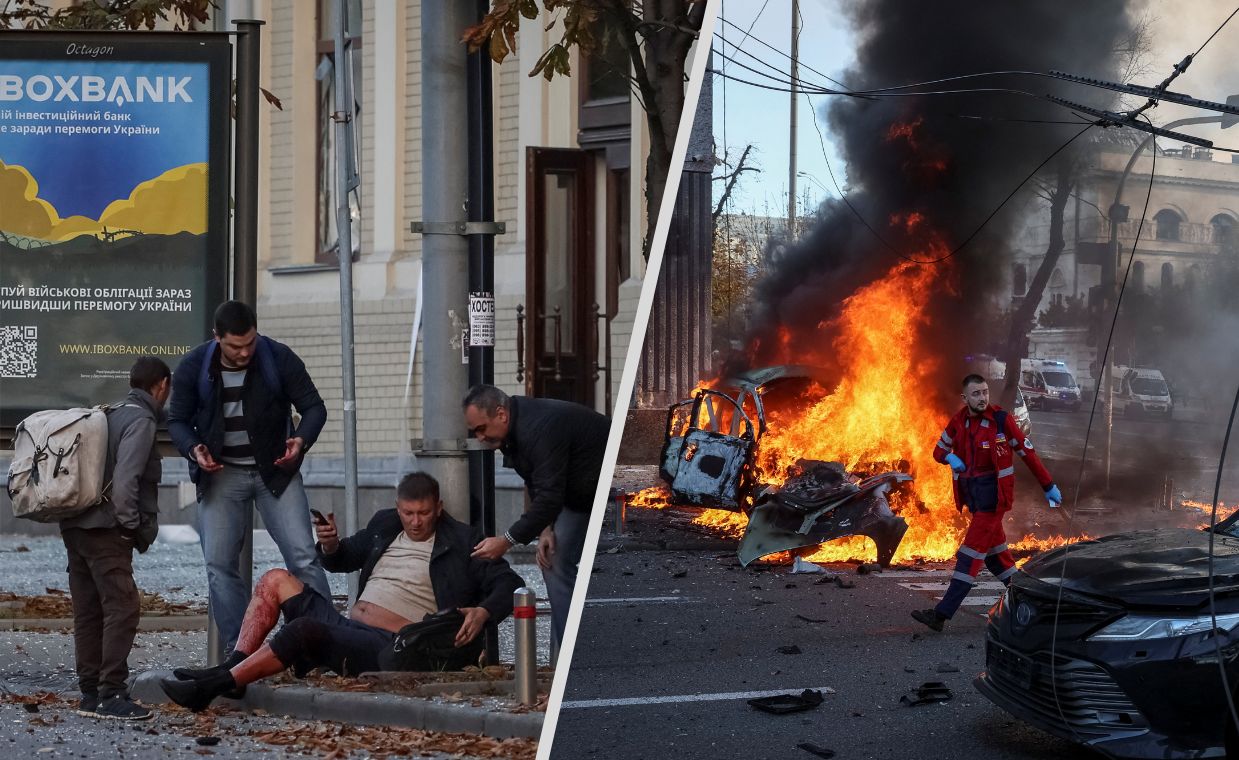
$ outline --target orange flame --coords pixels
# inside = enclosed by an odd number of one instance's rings
[[[1195,527],[1202,529],[1209,528],[1213,510],[1212,502],[1203,502],[1184,499],[1179,504],[1185,510],[1192,510],[1201,514]],[[1239,504],[1228,506],[1218,501],[1216,521],[1221,522],[1239,509]]]
[[[768,432],[761,438],[755,459],[756,482],[779,485],[785,482],[799,459],[839,461],[850,471],[868,474],[889,470],[907,471],[915,480],[896,487],[888,496],[892,509],[910,525],[893,561],[946,560],[955,557],[967,520],[956,512],[950,470],[933,459],[932,450],[947,421],[946,411],[934,405],[935,391],[924,379],[941,376],[941,357],[917,350],[929,325],[928,307],[933,297],[954,287],[951,266],[925,267],[902,261],[881,277],[858,289],[842,303],[837,316],[818,324],[818,336],[791,333],[785,326],[767,340],[777,346],[779,354],[798,363],[828,367],[840,378],[833,390],[814,385],[790,403],[767,403]],[[848,537],[822,545],[806,559],[821,562],[875,559],[877,549],[867,537]],[[936,257],[946,250],[945,238],[919,213],[891,216],[891,220],[919,238],[917,258]],[[692,521],[723,536],[741,537],[748,520],[743,512],[704,510]],[[1012,546],[1020,551],[1038,551],[1063,544],[1068,538],[1026,536]],[[633,506],[667,507],[669,494],[648,489],[633,497]],[[906,137],[911,143],[919,122],[893,126],[888,137]]]

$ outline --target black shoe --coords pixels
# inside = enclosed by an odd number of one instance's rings
[[[215,666],[204,668],[177,668],[173,670],[173,675],[180,680],[197,680],[216,674],[221,671],[227,671],[246,659],[248,655],[234,650],[223,662]]]
[[[174,702],[195,712],[205,709],[217,697],[238,689],[238,686],[228,670],[224,670],[201,679],[193,680],[161,679],[160,684],[166,695]]]
[[[934,631],[939,632],[943,631],[944,622],[948,619],[935,609],[931,608],[922,610],[915,610],[911,612],[911,616],[920,623],[922,623]]]
[[[100,700],[97,694],[83,694],[76,711],[78,715],[86,717],[96,717],[96,709],[98,708]]]
[[[100,701],[94,712],[95,717],[119,720],[147,720],[153,717],[151,710],[135,703],[122,694],[116,694]]]

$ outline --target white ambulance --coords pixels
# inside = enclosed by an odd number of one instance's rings
[[[1167,383],[1163,375],[1158,369],[1143,367],[1128,367],[1120,365],[1115,367],[1116,389],[1114,404],[1116,413],[1122,412],[1128,415],[1156,415],[1168,419],[1173,416],[1173,404]]]
[[[1029,359],[1021,360],[1021,371],[1019,386],[1030,408],[1046,409],[1055,408],[1077,410],[1081,407],[1081,389],[1073,374],[1064,362],[1055,360]]]

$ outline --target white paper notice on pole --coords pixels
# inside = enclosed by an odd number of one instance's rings
[[[492,292],[471,292],[469,296],[469,347],[493,347],[495,343],[495,299]]]

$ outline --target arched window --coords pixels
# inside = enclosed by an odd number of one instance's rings
[[[1174,272],[1173,265],[1168,262],[1162,264],[1161,271],[1161,290],[1168,293],[1173,287]]]
[[[1142,293],[1145,289],[1145,264],[1141,261],[1137,261],[1133,263],[1132,272],[1132,284],[1136,293]]]
[[[1181,217],[1175,212],[1168,209],[1164,209],[1156,214],[1154,218],[1156,225],[1156,238],[1160,240],[1180,240],[1180,229]]]
[[[1234,218],[1226,214],[1218,214],[1212,218],[1211,223],[1213,230],[1213,240],[1215,244],[1224,249],[1230,249],[1234,247],[1236,240],[1236,222]]]
[[[1060,268],[1055,268],[1049,280],[1049,287],[1052,289],[1057,289],[1065,287],[1066,283],[1065,277]]]
[[[1025,265],[1021,263],[1014,264],[1013,281],[1013,295],[1018,297],[1026,294],[1027,288],[1027,271]]]
[[[1198,264],[1191,264],[1188,269],[1185,280],[1185,286],[1188,291],[1195,291],[1200,280],[1200,268]]]

